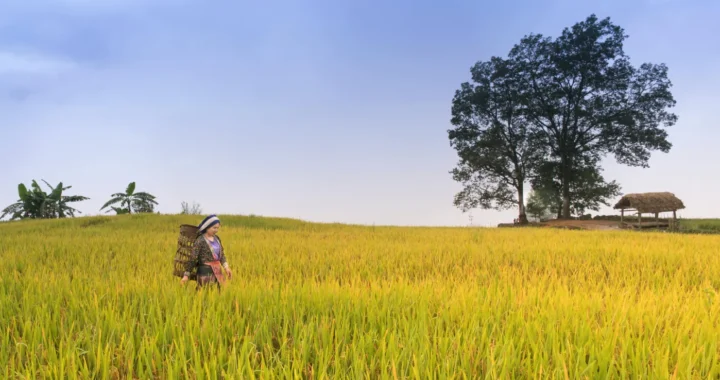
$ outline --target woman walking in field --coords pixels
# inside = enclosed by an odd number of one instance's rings
[[[225,256],[223,246],[219,237],[217,234],[220,228],[220,219],[215,215],[210,215],[203,220],[198,227],[199,228],[198,235],[195,241],[190,259],[186,262],[184,275],[180,284],[184,284],[188,281],[190,273],[193,269],[197,269],[197,289],[209,284],[215,284],[218,288],[226,282],[222,272],[221,265],[227,273],[228,279],[232,278],[232,272]]]

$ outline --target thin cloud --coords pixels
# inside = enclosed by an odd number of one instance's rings
[[[12,52],[8,51],[0,51],[0,75],[32,74],[33,75],[56,75],[73,69],[77,66],[73,62],[65,59],[38,54]]]

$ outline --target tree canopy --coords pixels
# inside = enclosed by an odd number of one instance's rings
[[[473,80],[477,81],[476,67],[492,67],[490,78],[502,78],[502,83],[512,83],[501,91],[504,97],[486,95],[491,99],[501,99],[504,105],[512,104],[513,123],[509,124],[500,111],[484,105],[482,96],[468,97],[465,115],[460,124],[466,136],[464,144],[457,144],[459,131],[449,136],[461,159],[460,170],[454,171],[454,179],[466,183],[466,189],[456,196],[455,205],[505,208],[509,202],[484,203],[478,200],[507,200],[515,197],[521,203],[523,186],[515,183],[522,178],[546,189],[542,193],[560,197],[562,217],[569,218],[572,212],[596,207],[619,193],[619,185],[613,182],[607,183],[601,175],[600,160],[607,155],[613,155],[618,163],[646,168],[652,151],[670,152],[671,146],[666,129],[676,123],[678,117],[667,110],[675,105],[667,68],[664,64],[643,63],[635,68],[623,49],[623,42],[627,37],[622,28],[612,23],[608,17],[602,20],[592,15],[567,29],[556,39],[536,34],[525,36],[510,51],[508,58],[493,57],[487,62],[476,63],[473,70]],[[499,129],[498,133],[521,130],[519,141],[499,138],[480,143],[469,126],[474,124],[485,126],[485,130]],[[522,147],[531,147],[531,166],[514,159],[513,147],[523,151]],[[470,93],[474,88],[464,82],[453,100],[453,124],[457,125],[458,94]],[[500,177],[489,169],[497,166],[516,170],[510,177],[505,169]],[[473,164],[469,157],[492,157]],[[491,116],[479,116],[488,111]]]

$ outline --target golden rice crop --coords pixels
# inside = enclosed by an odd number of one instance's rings
[[[220,233],[235,277],[222,292],[195,292],[193,282],[182,288],[171,272],[180,223],[198,224],[200,217],[139,215],[0,224],[0,377],[5,378],[382,378],[717,378],[720,374],[720,237],[649,233],[551,230],[547,229],[383,228],[304,224],[295,221],[225,216]]]

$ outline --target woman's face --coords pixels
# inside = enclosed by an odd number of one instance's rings
[[[218,223],[209,228],[207,231],[210,236],[213,236],[218,233],[218,232],[220,228],[220,224]]]

